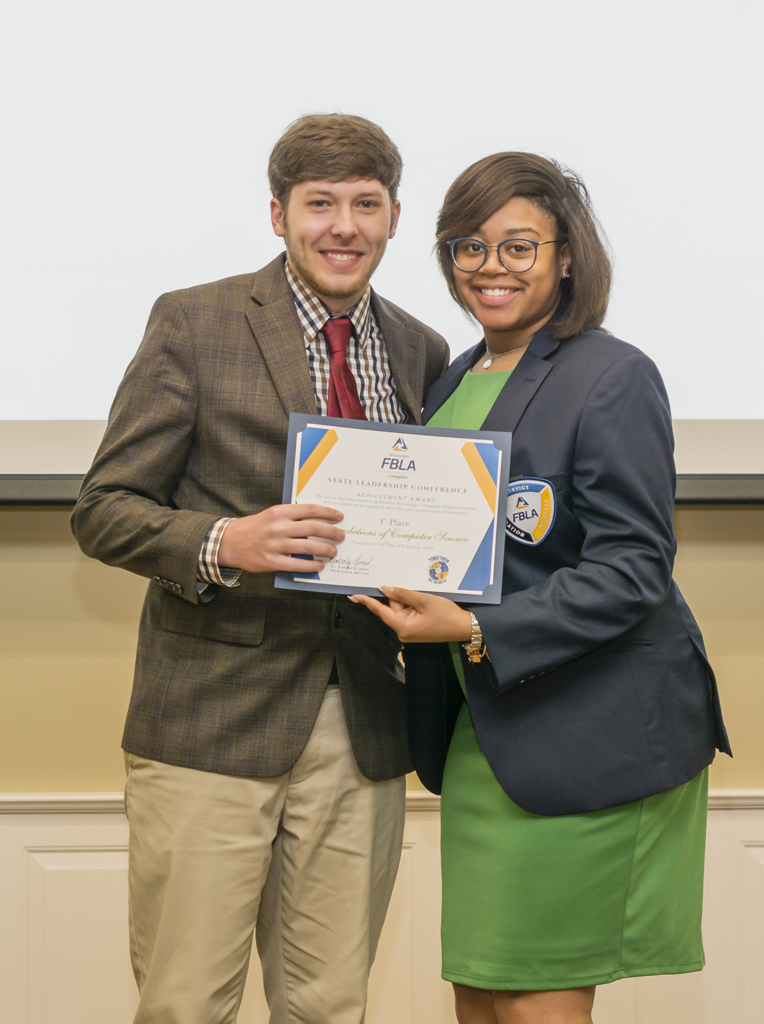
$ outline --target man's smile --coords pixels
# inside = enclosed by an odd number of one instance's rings
[[[353,267],[363,259],[364,253],[357,250],[346,250],[327,249],[318,251],[327,264],[335,269],[343,269]]]

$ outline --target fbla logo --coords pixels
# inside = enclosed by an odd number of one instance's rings
[[[542,542],[548,535],[554,524],[556,513],[556,498],[553,485],[548,480],[527,478],[510,482],[508,489],[508,498],[506,528],[507,535],[520,543],[535,546]]]
[[[448,559],[442,556],[435,556],[429,559],[429,566],[428,573],[430,581],[437,585],[444,583],[448,576],[449,572]]]
[[[416,472],[416,467],[414,459],[410,458],[395,456],[387,456],[382,460],[381,469],[384,470],[393,471]],[[404,439],[399,437],[394,444],[392,448],[392,452],[408,452],[408,448]]]

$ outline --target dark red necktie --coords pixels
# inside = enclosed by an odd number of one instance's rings
[[[330,355],[330,376],[328,396],[328,416],[365,420],[367,417],[360,401],[355,380],[347,365],[346,356],[348,344],[352,333],[352,324],[348,317],[328,319],[323,328],[323,332],[328,344]]]

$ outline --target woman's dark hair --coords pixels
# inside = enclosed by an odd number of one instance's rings
[[[554,336],[563,339],[602,325],[608,306],[612,272],[610,258],[603,242],[587,189],[579,176],[555,162],[534,154],[518,152],[507,152],[488,156],[470,166],[457,177],[447,192],[437,221],[436,248],[439,263],[453,299],[468,312],[455,287],[454,270],[447,243],[455,238],[471,236],[487,220],[511,199],[521,197],[536,205],[556,222],[556,238],[568,244],[571,257],[570,277],[561,279],[562,315],[549,325]]]

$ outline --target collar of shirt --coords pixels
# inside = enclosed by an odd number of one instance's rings
[[[306,348],[309,348],[316,339],[326,321],[333,315],[320,298],[291,272],[287,261],[285,260],[285,273],[293,294],[298,315],[303,331]],[[346,314],[351,321],[361,350],[366,347],[371,330],[371,289],[369,285],[360,299]]]

